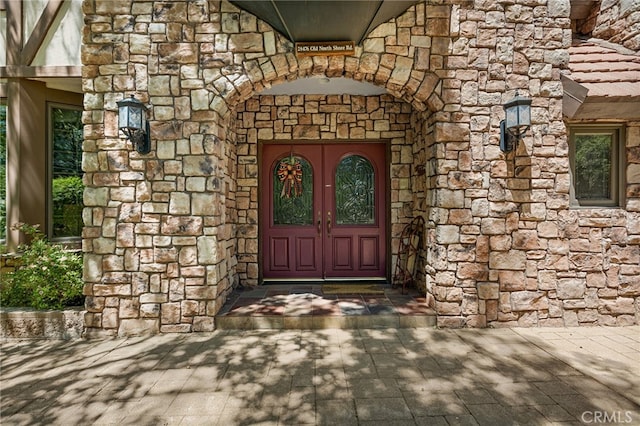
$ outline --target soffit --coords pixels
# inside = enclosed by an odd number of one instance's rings
[[[317,0],[293,1],[274,0],[266,1],[244,0],[232,0],[229,2],[247,11],[270,24],[273,28],[294,42],[325,41],[353,41],[359,44],[363,41],[367,34],[381,24],[400,15],[420,0],[388,0],[332,1]]]
[[[591,12],[593,6],[596,2],[596,0],[571,0],[570,3],[571,7],[571,11],[570,18],[575,20],[576,19],[581,20],[587,18]]]

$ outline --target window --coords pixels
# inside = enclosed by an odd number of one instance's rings
[[[6,113],[7,111],[6,104],[0,102],[0,240],[6,240],[7,224],[6,197],[6,169],[7,163],[6,134]]]
[[[577,127],[570,130],[570,156],[572,180],[572,206],[600,206],[604,207],[619,206],[623,198],[624,160],[624,146],[623,129],[619,127],[593,126],[589,127]]]
[[[51,225],[50,234],[52,239],[57,239],[81,236],[82,226],[83,192],[84,188],[82,180],[82,145],[83,139],[82,110],[67,106],[55,105],[50,105],[49,114],[51,149],[51,208]]]

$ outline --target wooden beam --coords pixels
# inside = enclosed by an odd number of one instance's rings
[[[30,65],[34,59],[38,51],[42,45],[46,37],[49,30],[54,22],[62,7],[67,0],[49,0],[47,4],[22,50],[21,60],[21,64]]]
[[[82,66],[35,66],[14,65],[8,66],[0,67],[0,78],[27,78],[50,77],[82,77]]]
[[[584,102],[588,93],[588,89],[566,76],[561,75],[561,80],[563,87],[563,114],[570,119],[573,118]]]
[[[7,65],[20,65],[21,56],[23,41],[23,9],[22,0],[5,0],[6,16],[6,61]]]

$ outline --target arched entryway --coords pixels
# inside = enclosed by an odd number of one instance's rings
[[[424,135],[425,117],[431,116],[388,94],[272,94],[268,91],[254,95],[236,109],[234,133],[238,135],[238,189],[236,193],[238,209],[238,269],[241,284],[253,285],[271,280],[294,279],[367,279],[390,280],[401,229],[416,216],[426,214],[427,182],[423,171],[427,155]],[[280,167],[293,169],[279,175]]]

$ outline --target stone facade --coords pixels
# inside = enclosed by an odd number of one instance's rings
[[[88,335],[205,331],[215,329],[214,316],[235,284],[258,285],[258,142],[279,139],[387,140],[390,144],[392,247],[403,224],[423,214],[428,227],[424,258],[424,284],[438,314],[438,325],[447,327],[518,326],[638,323],[640,288],[640,225],[636,170],[637,126],[630,132],[627,209],[570,210],[569,201],[570,176],[566,129],[562,114],[561,70],[567,65],[571,34],[568,1],[513,1],[506,4],[476,0],[427,0],[374,30],[352,56],[295,57],[292,44],[255,17],[223,1],[175,1],[85,0],[83,63],[86,183],[83,242],[87,303],[86,324]],[[341,76],[382,86],[389,95],[363,98],[356,96],[259,96],[263,88],[311,75]],[[116,101],[133,93],[150,107],[152,153],[140,156],[118,135]],[[516,151],[505,155],[498,148],[500,118],[504,117],[502,105],[518,91],[533,98],[532,127]]]
[[[593,36],[599,38],[614,42],[634,51],[640,51],[640,1],[636,0],[604,0],[598,5],[597,15],[593,30]]]

